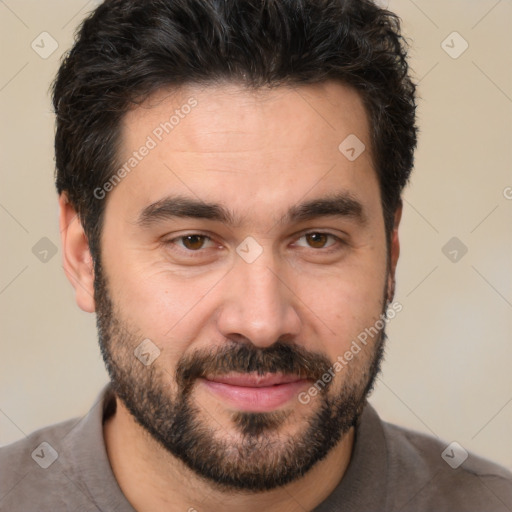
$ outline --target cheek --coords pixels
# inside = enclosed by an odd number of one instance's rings
[[[127,264],[123,267],[120,261],[112,279],[116,300],[132,331],[136,331],[142,338],[149,338],[166,351],[166,359],[173,360],[179,359],[193,340],[197,337],[204,323],[205,318],[200,318],[201,314],[206,315],[204,308],[207,301],[204,300],[221,276],[214,272],[195,279],[187,279],[176,275],[171,271],[142,264]]]
[[[374,325],[380,318],[384,305],[384,294],[386,282],[386,266],[385,255],[377,258],[366,258],[361,256],[358,261],[317,278],[300,277],[302,282],[300,296],[304,302],[314,314],[309,313],[312,322],[319,326],[316,334],[322,338],[323,349],[331,360],[335,360],[337,356],[344,353],[350,346],[353,340],[366,329]]]
[[[303,302],[311,304],[311,308],[326,325],[330,333],[338,339],[344,339],[348,333],[352,334],[356,331],[364,329],[369,323],[373,323],[373,319],[380,316],[383,306],[383,300],[385,280],[381,277],[377,280],[365,280],[361,278],[356,280],[348,279],[330,283],[327,291],[323,286],[316,290],[311,287]]]

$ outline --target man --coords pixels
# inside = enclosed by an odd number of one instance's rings
[[[512,510],[512,474],[472,454],[454,469],[440,456],[446,446],[435,439],[382,422],[366,400],[379,370],[385,339],[385,324],[401,306],[393,302],[402,192],[412,169],[417,130],[415,123],[415,87],[410,77],[398,18],[367,0],[228,0],[209,2],[202,0],[107,0],[84,22],[54,84],[53,97],[57,118],[56,159],[64,266],[81,310],[96,313],[100,347],[111,379],[86,417],[38,430],[26,439],[1,449],[0,509],[12,511],[55,510],[120,511],[273,511]]]

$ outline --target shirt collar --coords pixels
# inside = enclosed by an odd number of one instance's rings
[[[354,444],[350,462],[341,481],[331,494],[319,505],[315,508],[313,512],[347,512],[363,510],[383,510],[385,504],[388,473],[387,468],[387,452],[384,432],[380,418],[372,406],[367,403],[355,428]],[[104,386],[87,415],[78,421],[63,441],[78,464],[69,465],[68,469],[83,487],[83,491],[100,510],[110,510],[118,512],[136,512],[123,494],[112,471],[106,449],[103,433],[103,422],[115,412],[115,395],[109,382]]]
[[[313,512],[354,512],[363,510],[370,511],[385,510],[387,494],[388,464],[388,456],[384,431],[381,420],[373,407],[367,402],[355,429],[354,444],[350,461],[346,471],[341,481],[331,494],[319,505],[315,508]]]

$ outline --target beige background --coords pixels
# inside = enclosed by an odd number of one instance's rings
[[[393,0],[379,2],[402,16],[405,33],[412,41],[411,63],[420,86],[419,121],[421,131],[412,183],[406,191],[396,298],[404,309],[388,326],[389,340],[383,372],[371,400],[384,419],[437,436],[493,459],[512,469],[512,369],[512,228],[512,123],[511,0]],[[53,122],[48,90],[62,53],[70,47],[75,26],[96,3],[81,0],[41,1],[6,0],[0,3],[0,91],[1,133],[0,223],[2,236],[0,278],[0,444],[9,443],[42,426],[86,413],[103,384],[108,380],[96,341],[95,316],[79,311],[61,265],[56,195],[53,183]],[[456,30],[470,46],[456,60],[446,53],[441,43]],[[30,46],[45,31],[58,42],[58,49],[44,60]],[[58,247],[58,253],[43,264],[31,250],[45,236]],[[469,251],[455,264],[441,250],[455,236]],[[451,35],[447,40],[452,52],[460,51],[463,40]]]

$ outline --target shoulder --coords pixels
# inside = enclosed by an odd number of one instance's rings
[[[59,489],[64,490],[72,483],[65,477],[60,458],[61,447],[66,437],[80,420],[78,418],[74,418],[39,429],[19,441],[0,447],[0,466],[2,470],[0,474],[0,510],[18,511],[27,510],[27,506],[34,504],[42,505],[47,499],[56,500],[50,489]],[[58,502],[52,500],[52,504],[58,504]]]
[[[51,440],[60,440],[68,433],[79,420],[79,418],[73,418],[62,422],[53,424],[36,430],[24,438],[7,445],[0,446],[0,460],[4,464],[8,464],[11,469],[14,466],[25,466],[30,460],[34,461],[31,456],[32,451],[41,443],[47,442]],[[28,460],[24,455],[28,453]]]
[[[101,391],[87,414],[38,429],[23,439],[8,445],[0,447],[0,511],[18,512],[35,511],[42,512],[60,510],[78,510],[85,512],[103,510],[133,510],[126,503],[112,472],[106,451],[103,436],[103,420],[116,408],[112,392],[108,384]]]
[[[447,442],[428,435],[385,422],[382,423],[388,454],[388,468],[393,480],[388,483],[395,492],[391,493],[396,508],[403,507],[418,510],[428,509],[460,511],[482,510],[491,511],[512,510],[512,473],[499,465],[465,450],[458,442]]]

